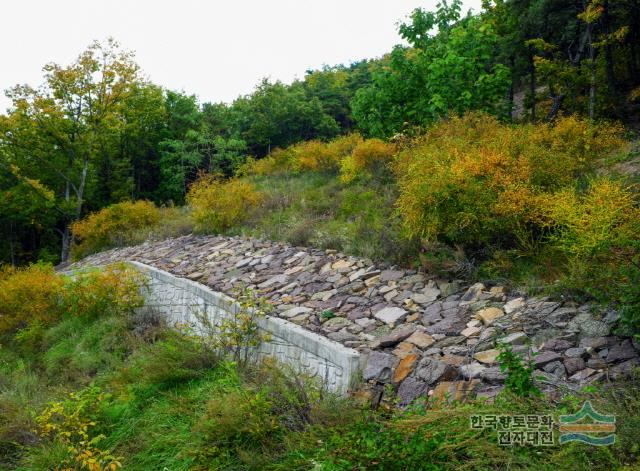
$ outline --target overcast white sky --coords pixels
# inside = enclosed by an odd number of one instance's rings
[[[176,0],[3,0],[0,5],[0,87],[2,91],[18,83],[41,84],[42,65],[48,62],[69,63],[93,40],[114,36],[125,48],[136,51],[137,61],[153,82],[166,87],[196,94],[201,101],[231,101],[239,95],[249,93],[262,77],[288,82],[303,75],[307,69],[381,56],[399,41],[395,25],[416,7],[433,9],[438,0]],[[465,10],[471,8],[479,9],[480,0],[464,0]],[[3,92],[0,96],[0,111],[4,111],[10,103]]]

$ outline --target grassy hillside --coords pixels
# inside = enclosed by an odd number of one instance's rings
[[[560,403],[502,395],[493,405],[476,402],[449,405],[428,399],[405,411],[394,410],[391,403],[374,412],[359,398],[338,399],[322,391],[311,381],[272,364],[237,365],[221,357],[187,332],[169,331],[155,315],[134,312],[140,301],[134,291],[140,277],[120,267],[82,275],[74,281],[55,274],[43,266],[1,273],[2,307],[19,300],[26,312],[46,308],[48,314],[0,329],[0,470],[160,470],[399,470],[520,469],[553,470],[631,469],[638,464],[638,434],[640,403],[638,380],[610,391],[591,391],[568,396]],[[587,397],[601,410],[618,415],[618,441],[612,448],[574,444],[550,447],[498,447],[495,431],[470,429],[469,416],[479,414],[573,413]]]
[[[394,184],[376,181],[358,182],[348,186],[342,185],[335,176],[319,173],[303,173],[267,176],[256,176],[247,178],[265,198],[262,207],[239,225],[228,231],[274,240],[282,240],[294,245],[333,249],[371,259],[410,264],[418,247],[401,236],[401,223],[394,206],[397,196],[397,189]]]

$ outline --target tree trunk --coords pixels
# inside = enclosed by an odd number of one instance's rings
[[[530,67],[530,93],[532,102],[531,109],[531,121],[535,123],[536,117],[536,81],[535,68],[534,57],[532,54],[530,57],[531,62]]]
[[[76,212],[74,220],[79,220],[82,214],[83,201],[83,197],[88,173],[89,163],[89,159],[85,158],[81,176],[80,184],[76,193],[77,199],[76,208]]]
[[[9,233],[10,233],[9,238],[10,254],[11,264],[12,266],[16,266],[15,252],[14,244],[15,242],[13,228],[13,221],[10,222],[10,226]]]
[[[553,87],[549,86],[550,90],[550,97],[552,100],[552,106],[549,112],[546,117],[546,121],[549,122],[553,121],[556,117],[560,110],[565,96],[564,94],[556,94],[556,93]]]
[[[61,263],[65,264],[64,263],[68,262],[70,253],[71,237],[69,226],[69,224],[65,222],[65,226],[62,235]]]
[[[65,214],[64,219],[64,229],[62,233],[61,256],[61,263],[65,263],[69,260],[70,240],[68,214]],[[70,184],[69,180],[66,180],[65,185],[65,202],[69,203],[70,199]]]
[[[65,222],[65,226],[62,232],[61,264],[69,261],[71,242],[71,236],[70,225],[81,218],[82,213],[83,203],[83,196],[86,184],[89,166],[89,159],[85,157],[79,186],[74,189],[77,200],[74,214],[69,216]],[[65,188],[65,199],[67,203],[70,201],[70,182],[67,180]]]

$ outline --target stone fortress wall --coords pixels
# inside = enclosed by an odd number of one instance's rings
[[[445,280],[425,271],[377,264],[370,260],[346,255],[333,250],[297,247],[275,242],[243,237],[205,236],[191,235],[112,250],[87,257],[71,267],[98,266],[114,262],[135,261],[144,263],[156,279],[158,302],[170,292],[176,307],[163,306],[177,322],[186,315],[185,307],[197,302],[189,297],[192,288],[213,313],[224,308],[221,299],[229,301],[222,293],[230,294],[239,283],[259,291],[275,308],[266,328],[273,334],[274,342],[263,347],[265,353],[285,361],[313,369],[337,390],[345,391],[354,376],[356,352],[361,355],[363,387],[390,386],[395,390],[401,406],[425,395],[459,398],[469,395],[492,398],[503,389],[505,377],[498,364],[496,342],[511,344],[514,352],[531,358],[545,393],[552,395],[579,389],[590,383],[614,381],[628,375],[640,362],[640,343],[621,327],[618,312],[594,305],[532,296],[491,282],[469,285],[461,280]],[[353,352],[344,363],[340,352]]]

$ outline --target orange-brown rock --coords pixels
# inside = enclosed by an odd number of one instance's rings
[[[414,353],[407,355],[401,360],[394,373],[393,378],[394,383],[399,383],[405,379],[413,370],[418,359],[418,355]]]

